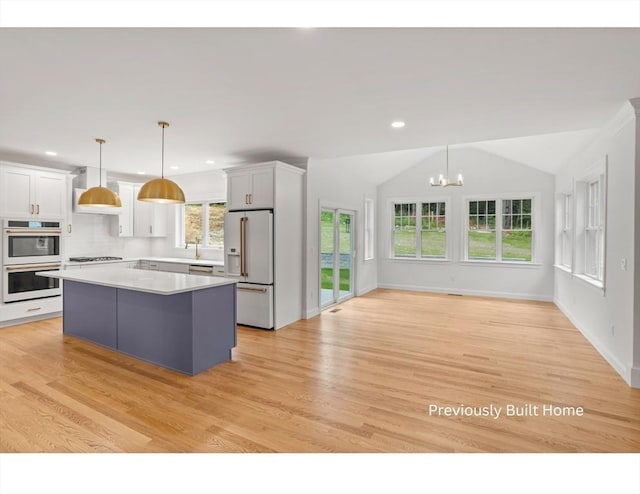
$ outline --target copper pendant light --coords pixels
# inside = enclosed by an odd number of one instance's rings
[[[174,182],[168,179],[164,178],[164,129],[170,124],[161,120],[158,124],[162,129],[162,161],[161,178],[153,179],[145,183],[141,188],[136,199],[143,201],[161,203],[185,203],[185,197],[181,188]]]
[[[95,140],[100,144],[100,165],[99,186],[90,188],[82,193],[78,201],[78,205],[102,208],[117,207],[121,207],[121,202],[118,196],[114,192],[107,188],[102,186],[101,180],[102,176],[101,172],[102,166],[102,145],[106,142],[104,139],[96,138]]]

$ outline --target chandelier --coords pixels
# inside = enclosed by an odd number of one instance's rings
[[[449,174],[449,149],[447,144],[446,149],[446,175],[440,174],[437,181],[432,176],[430,179],[430,186],[440,186],[444,187],[453,186],[463,186],[463,176],[460,171],[457,176],[455,181],[451,180]]]

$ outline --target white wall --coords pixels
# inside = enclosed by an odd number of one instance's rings
[[[455,176],[460,169],[464,175],[465,184],[461,187],[433,188],[429,186],[429,178],[443,172],[446,165],[444,151],[432,156],[378,187],[377,225],[378,237],[378,281],[380,287],[441,292],[542,300],[553,300],[553,286],[554,180],[552,175],[474,148],[454,148],[449,150],[450,175]],[[534,212],[534,234],[536,238],[534,265],[464,262],[464,230],[466,223],[465,197],[499,194],[524,194],[535,193],[539,201]],[[404,199],[411,200],[435,200],[448,197],[450,212],[448,218],[447,233],[451,248],[451,259],[447,261],[433,261],[394,259],[390,257],[392,218],[391,201]]]
[[[636,198],[635,171],[637,165],[636,146],[637,134],[635,109],[628,102],[586,148],[568,161],[556,176],[556,190],[558,194],[571,190],[574,180],[580,180],[595,165],[608,160],[605,277],[605,291],[599,289],[565,271],[556,270],[555,285],[555,302],[573,323],[590,341],[627,382],[631,383],[634,341],[634,276],[638,253],[634,254],[634,233],[638,228],[635,217]],[[621,268],[621,259],[627,259],[627,270]]]
[[[306,249],[306,305],[304,309],[307,318],[319,314],[319,210],[320,206],[338,207],[356,211],[356,252],[355,285],[356,295],[361,295],[377,287],[377,266],[375,260],[363,261],[364,244],[363,223],[365,197],[376,200],[376,185],[370,182],[361,172],[361,166],[366,163],[366,157],[356,156],[356,157],[332,159],[309,159],[307,167]]]
[[[215,201],[226,202],[227,196],[227,189],[226,174],[219,170],[170,177],[184,190],[186,202],[201,201]],[[153,244],[152,255],[159,257],[170,257],[195,258],[194,246],[190,246],[188,250],[182,245],[176,246],[175,238],[176,226],[176,216],[179,206],[172,205],[168,206],[167,223],[167,238]],[[223,261],[223,249],[200,249],[202,259]]]

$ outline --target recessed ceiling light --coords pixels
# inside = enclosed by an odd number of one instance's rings
[[[205,163],[208,164],[213,164],[216,162],[213,160],[206,160]]]
[[[138,171],[137,174],[141,175],[145,175],[147,173],[143,171]]]
[[[49,156],[57,156],[57,152],[51,151],[45,151],[45,154]]]
[[[178,170],[179,168],[179,166],[171,166],[170,169],[174,170]]]
[[[394,128],[401,128],[405,126],[405,122],[401,121],[395,121],[390,125]]]

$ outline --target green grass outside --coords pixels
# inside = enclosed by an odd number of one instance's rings
[[[529,262],[531,261],[532,244],[532,235],[530,231],[515,231],[513,232],[507,232],[503,233],[502,256],[503,260],[517,260]]]
[[[531,232],[527,231],[517,231],[503,233],[502,254],[503,260],[531,262]],[[468,259],[496,259],[496,236],[495,232],[470,231],[468,236],[469,240]],[[446,232],[422,231],[422,257],[444,257],[446,250]],[[395,242],[394,253],[396,257],[415,257],[416,243],[415,230],[405,226],[404,230],[396,231],[394,237]]]
[[[321,268],[321,289],[333,289],[333,268]],[[339,285],[339,289],[343,291],[350,291],[350,269],[346,268],[341,268],[339,278],[340,278]]]
[[[321,252],[333,252],[334,248],[333,213],[325,212],[321,212]],[[342,215],[340,227],[340,253],[346,254],[351,252],[351,232],[346,232],[346,226],[344,222],[347,215]],[[351,229],[353,229],[354,225],[350,225]]]

